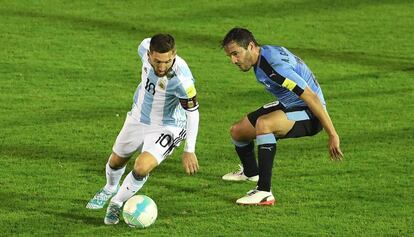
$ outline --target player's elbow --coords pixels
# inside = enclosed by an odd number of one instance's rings
[[[310,103],[308,102],[313,102],[317,100],[319,100],[319,99],[318,95],[314,92],[308,87],[307,86],[301,95],[300,94],[300,99],[301,99],[307,103],[308,104]]]

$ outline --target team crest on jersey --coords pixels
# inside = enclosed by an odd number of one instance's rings
[[[163,78],[159,80],[158,85],[162,90],[165,90],[167,81],[165,80],[167,79]]]
[[[148,71],[147,73],[147,67],[144,67],[144,70],[147,75]]]

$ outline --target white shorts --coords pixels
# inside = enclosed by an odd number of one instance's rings
[[[128,113],[122,129],[121,130],[117,138],[113,147],[113,152],[121,157],[128,158],[132,156],[137,151],[144,152],[148,152],[154,156],[159,164],[169,155],[170,155],[176,146],[177,148],[186,135],[186,130],[182,128],[170,126],[164,126],[147,125],[140,122],[132,117]]]

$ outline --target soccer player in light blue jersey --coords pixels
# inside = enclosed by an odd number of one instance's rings
[[[312,72],[302,60],[281,46],[266,45],[260,46],[250,31],[243,28],[234,28],[225,35],[221,45],[233,63],[237,65],[242,71],[246,72],[253,68],[257,81],[263,85],[267,91],[274,95],[277,100],[262,107],[255,111],[250,113],[241,120],[233,125],[230,132],[237,153],[242,164],[240,171],[229,173],[223,176],[223,180],[236,181],[257,181],[257,187],[248,192],[246,196],[238,199],[236,203],[246,205],[274,205],[275,199],[271,191],[271,180],[273,163],[276,152],[276,144],[278,139],[312,136],[324,129],[329,134],[328,146],[331,160],[342,160],[343,156],[340,147],[340,140],[327,111],[324,97],[321,88]],[[257,164],[254,151],[254,139],[258,147],[258,164]]]
[[[176,54],[175,42],[173,37],[168,34],[157,34],[151,38],[143,39],[138,48],[138,55],[142,63],[141,82],[136,89],[131,110],[127,115],[125,122],[114,144],[111,155],[106,165],[106,185],[95,194],[86,207],[90,209],[100,209],[110,200],[104,220],[104,223],[109,225],[118,223],[123,203],[140,190],[148,178],[150,172],[169,156],[175,147],[179,146],[180,142],[184,139],[186,140],[182,161],[184,169],[190,175],[195,173],[199,168],[195,151],[196,139],[198,131],[199,115],[193,76],[186,62]],[[141,152],[135,161],[133,169],[125,178],[120,188],[119,183],[129,159],[136,152]]]

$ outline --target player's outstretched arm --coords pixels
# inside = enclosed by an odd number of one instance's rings
[[[186,110],[187,120],[187,132],[186,143],[184,148],[184,152],[182,156],[182,161],[183,167],[187,174],[191,175],[196,173],[199,168],[198,161],[195,152],[196,138],[197,138],[199,122],[199,112],[197,108],[196,110],[190,111]]]
[[[299,97],[306,103],[313,113],[320,121],[325,130],[328,134],[329,138],[328,145],[330,156],[332,160],[342,160],[343,154],[340,148],[340,140],[328,113],[324,108],[317,95],[307,86],[304,91]]]

